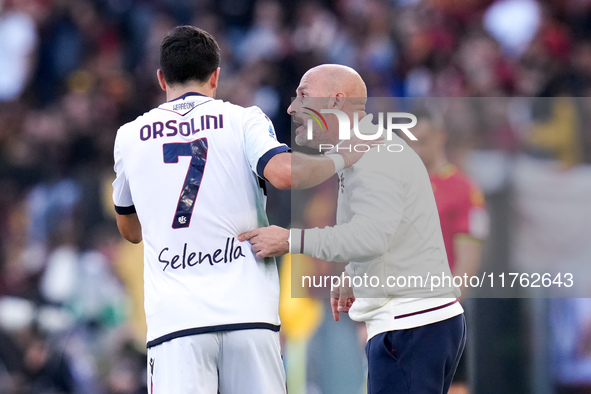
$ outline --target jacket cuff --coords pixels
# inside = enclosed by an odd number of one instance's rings
[[[302,236],[303,230],[301,229],[294,228],[290,230],[290,235],[289,250],[291,254],[297,254],[302,253]]]

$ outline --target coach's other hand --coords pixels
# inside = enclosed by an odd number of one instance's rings
[[[330,303],[334,321],[338,322],[340,319],[340,312],[348,313],[350,309],[355,301],[355,299],[352,287],[350,285],[350,281],[347,283],[341,283],[340,286],[331,290],[331,294]],[[348,277],[348,273],[344,275]]]
[[[289,252],[289,245],[288,241],[289,235],[289,230],[274,225],[272,226],[259,228],[242,233],[238,236],[238,240],[241,241],[249,240],[258,258],[281,256]]]

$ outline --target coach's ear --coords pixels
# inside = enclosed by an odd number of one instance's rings
[[[341,92],[339,92],[334,96],[330,97],[329,100],[328,105],[330,109],[336,109],[341,110],[343,107],[345,103],[346,99],[346,94]]]
[[[163,72],[161,71],[163,70],[159,69],[157,71],[157,76],[159,84],[162,90],[165,91],[167,90],[167,87]]]

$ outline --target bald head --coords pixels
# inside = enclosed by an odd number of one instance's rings
[[[347,97],[367,97],[367,91],[365,83],[359,74],[353,69],[347,66],[335,64],[324,64],[315,67],[307,71],[302,78],[302,84],[306,82],[314,88],[314,92],[313,96],[320,97],[329,97],[334,96],[340,93]]]
[[[313,116],[313,113],[319,114],[323,109],[332,110],[338,110],[347,115],[350,119],[354,119],[354,113],[361,118],[365,115],[365,106],[367,99],[367,91],[365,83],[359,74],[350,67],[334,64],[324,64],[308,70],[302,77],[296,91],[297,99],[292,102],[287,111],[291,116],[296,127],[295,131],[296,135],[295,140],[296,144],[314,147],[324,143],[337,143],[339,126],[337,116],[322,116],[323,125],[318,118]],[[309,137],[308,123],[314,132],[313,138]],[[313,124],[307,121],[315,119]]]

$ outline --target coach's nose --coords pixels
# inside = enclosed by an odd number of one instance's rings
[[[292,116],[297,114],[297,111],[301,108],[302,104],[302,98],[300,97],[295,97],[292,101],[287,110],[288,115]]]

